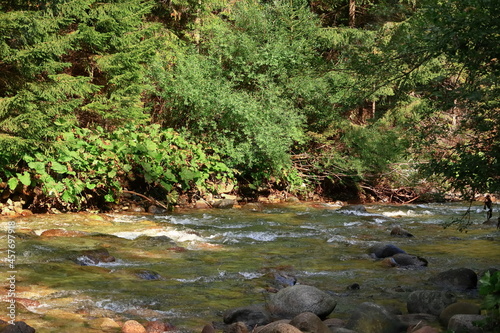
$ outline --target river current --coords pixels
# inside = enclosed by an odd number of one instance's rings
[[[455,227],[443,228],[443,223],[461,217],[469,206],[460,203],[409,205],[366,205],[367,212],[345,209],[341,211],[334,204],[305,204],[270,205],[258,210],[235,208],[227,210],[188,210],[160,215],[138,214],[79,214],[37,215],[0,221],[1,231],[0,248],[7,259],[9,229],[15,228],[15,262],[1,261],[2,282],[15,272],[16,319],[25,321],[39,332],[101,332],[95,323],[98,318],[111,318],[116,321],[137,320],[141,322],[156,320],[168,322],[181,332],[199,332],[206,323],[221,321],[224,310],[247,305],[265,303],[271,293],[288,284],[296,283],[312,285],[336,296],[338,305],[330,317],[348,318],[350,311],[362,302],[369,301],[393,307],[405,313],[405,302],[409,292],[419,289],[433,289],[427,280],[435,274],[453,268],[468,267],[479,273],[489,268],[500,268],[500,232],[493,226],[482,225],[486,215],[479,202],[472,209],[472,225],[467,232],[459,232]],[[410,269],[389,267],[369,256],[368,249],[377,243],[394,244],[409,253],[427,259],[428,267]],[[392,237],[389,232],[398,225],[414,235],[410,238]],[[7,301],[0,312],[0,319],[7,320]],[[8,301],[8,286],[1,290],[2,300]],[[476,293],[459,296],[479,302]],[[352,290],[347,287],[355,283],[359,284],[359,290]],[[498,215],[495,206],[494,219]]]

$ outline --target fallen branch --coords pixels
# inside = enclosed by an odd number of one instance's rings
[[[132,194],[143,198],[167,210],[169,209],[168,206],[167,206],[156,200],[152,198],[148,197],[144,195],[133,191],[128,190],[124,190],[121,192]]]

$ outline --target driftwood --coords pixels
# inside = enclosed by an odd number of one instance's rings
[[[388,201],[393,203],[406,204],[410,203],[418,199],[419,195],[412,189],[407,187],[396,188],[392,188],[385,186],[374,187],[365,185],[361,185],[362,188],[369,191],[377,197],[378,199],[387,198]]]
[[[169,209],[168,206],[165,205],[157,200],[153,198],[148,197],[144,195],[133,191],[128,190],[124,190],[121,192],[135,195],[145,199],[167,210]]]

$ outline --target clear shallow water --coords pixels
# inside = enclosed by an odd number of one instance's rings
[[[405,298],[411,290],[434,288],[426,282],[434,274],[452,268],[467,267],[479,272],[491,267],[500,268],[500,233],[494,227],[481,225],[485,214],[480,208],[473,211],[474,224],[466,234],[453,228],[443,229],[442,222],[461,216],[467,209],[467,205],[445,204],[393,206],[387,205],[369,205],[365,214],[354,211],[338,212],[337,207],[325,204],[310,204],[266,206],[263,211],[254,212],[243,209],[186,211],[163,215],[107,215],[73,214],[34,216],[15,220],[17,231],[25,236],[16,240],[17,294],[20,299],[18,306],[18,320],[25,320],[39,332],[100,332],[89,324],[95,318],[108,317],[118,320],[136,319],[140,321],[160,319],[171,323],[181,331],[198,333],[206,322],[221,321],[221,313],[229,308],[265,302],[271,289],[279,286],[273,273],[296,277],[298,283],[312,285],[336,295],[338,305],[331,317],[347,318],[351,310],[365,300],[393,306],[405,312]],[[394,244],[409,253],[425,258],[430,264],[422,269],[389,268],[367,256],[368,248],[380,242]],[[105,249],[117,260],[84,266],[75,263],[87,250]],[[46,229],[62,229],[88,233],[75,237],[51,237],[41,236]],[[390,230],[399,225],[416,236],[408,239],[390,237]],[[354,292],[346,288],[353,283],[360,283],[361,289]],[[8,230],[8,221],[0,222],[1,230]],[[7,271],[6,263],[2,263],[1,274]],[[4,237],[0,248],[7,249]],[[470,294],[459,297],[472,298],[476,295]],[[6,318],[0,310],[0,318]]]

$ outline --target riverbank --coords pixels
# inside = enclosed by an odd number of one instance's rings
[[[169,212],[181,209],[201,209],[242,207],[248,204],[255,205],[294,203],[300,202],[318,204],[327,203],[339,206],[350,204],[395,204],[459,202],[461,197],[456,193],[445,193],[432,188],[419,189],[405,188],[371,187],[365,186],[364,191],[360,192],[355,189],[343,189],[349,191],[326,196],[311,192],[298,194],[270,188],[262,189],[258,191],[241,189],[234,192],[234,186],[221,186],[219,194],[192,195],[180,194],[170,198],[166,201],[160,201],[153,197],[134,191],[124,190],[118,202],[107,202],[98,199],[99,205],[83,205],[77,206],[65,204],[56,198],[48,198],[40,193],[25,191],[15,194],[4,193],[4,200],[0,201],[0,216],[13,218],[43,213],[54,214],[77,212],[106,213],[150,213],[155,214]],[[481,196],[476,200],[485,200]]]

